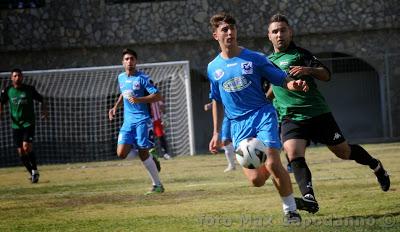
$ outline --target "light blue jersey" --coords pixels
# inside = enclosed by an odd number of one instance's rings
[[[149,148],[153,146],[153,144],[150,140],[149,135],[149,128],[152,128],[151,118],[148,107],[146,103],[131,103],[127,100],[130,96],[137,97],[142,97],[148,94],[153,94],[158,92],[158,90],[149,80],[149,76],[137,70],[132,76],[128,76],[125,72],[120,74],[118,77],[118,81],[121,92],[123,96],[124,110],[124,121],[118,137],[118,144],[129,144],[140,149]]]
[[[276,67],[264,56],[259,53],[243,48],[239,56],[229,59],[225,59],[218,55],[208,66],[208,77],[210,81],[210,98],[223,103],[225,110],[225,114],[230,120],[245,115],[250,112],[258,109],[265,105],[271,103],[266,98],[262,86],[262,82],[264,79],[277,86],[282,86],[287,75],[285,72]]]
[[[128,127],[130,124],[139,122],[150,118],[150,115],[148,107],[146,103],[137,103],[133,104],[128,101],[129,96],[138,97],[142,97],[147,94],[153,94],[158,92],[158,89],[148,81],[150,80],[149,76],[137,70],[132,76],[128,76],[125,72],[121,73],[118,77],[118,81],[120,90],[123,96],[124,110],[124,126],[126,123]]]
[[[231,135],[234,146],[237,147],[239,142],[245,138],[254,137],[260,139],[266,146],[279,149],[281,145],[278,132],[278,126],[276,113],[271,103],[266,97],[261,83],[266,80],[275,85],[281,86],[285,83],[286,73],[273,65],[267,57],[257,52],[243,48],[239,56],[228,59],[224,59],[219,54],[208,66],[208,77],[210,81],[210,98],[215,100],[223,104],[225,116],[230,119],[231,125]]]

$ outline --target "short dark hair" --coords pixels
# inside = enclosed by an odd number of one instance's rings
[[[232,15],[229,14],[225,12],[221,12],[214,15],[210,18],[210,24],[212,28],[212,31],[215,31],[221,23],[222,22],[224,22],[230,25],[236,25],[236,22]]]
[[[18,73],[22,74],[22,70],[18,68],[15,68],[11,70],[11,74],[15,72]]]
[[[133,50],[128,48],[124,48],[126,49],[123,49],[122,53],[122,57],[123,57],[127,54],[133,55],[137,60],[137,55],[136,51]]]
[[[284,22],[289,26],[290,26],[289,23],[289,22],[286,16],[282,14],[278,13],[276,14],[275,14],[270,18],[269,22],[268,26],[269,25],[275,22]]]

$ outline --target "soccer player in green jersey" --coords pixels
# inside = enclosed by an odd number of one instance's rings
[[[0,102],[0,117],[3,110],[3,105],[9,102],[10,112],[11,117],[14,142],[17,147],[17,151],[23,164],[31,176],[31,183],[37,183],[39,179],[39,171],[38,173],[36,158],[32,146],[34,136],[35,124],[34,100],[41,102],[42,117],[47,118],[47,108],[44,99],[36,90],[33,86],[23,84],[23,75],[21,69],[13,69],[11,72],[11,78],[12,84],[1,91]]]
[[[305,92],[297,91],[289,91],[279,86],[272,86],[272,90],[274,97],[274,105],[278,112],[281,125],[281,135],[284,148],[287,153],[297,182],[303,197],[297,200],[298,208],[314,213],[319,209],[313,189],[311,173],[307,165],[305,158],[305,151],[311,140],[312,141],[324,144],[339,158],[347,160],[354,160],[360,164],[369,166],[374,172],[383,191],[388,191],[390,184],[390,179],[381,162],[373,157],[359,145],[355,144],[348,144],[338,126],[324,98],[317,88],[315,80],[329,81],[331,77],[329,69],[323,65],[319,60],[308,51],[302,48],[296,46],[292,40],[293,32],[286,17],[280,14],[276,14],[270,18],[268,30],[268,37],[273,46],[274,52],[268,57],[272,62],[283,70],[290,74],[291,78],[305,80],[309,87],[309,91]]]

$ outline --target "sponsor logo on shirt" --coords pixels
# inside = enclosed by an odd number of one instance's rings
[[[340,134],[336,132],[334,135],[333,140],[336,140],[341,138],[341,135]]]
[[[214,76],[215,80],[218,80],[222,78],[224,74],[224,71],[221,69],[217,69],[215,72]]]
[[[279,63],[279,67],[282,69],[286,69],[288,67],[289,63],[289,61],[285,60],[287,61],[280,61]]]
[[[253,71],[252,62],[244,62],[246,63],[241,63],[242,73],[242,74],[246,75],[244,74],[253,74]]]
[[[240,91],[248,87],[252,82],[247,80],[245,77],[241,76],[239,77],[235,77],[223,83],[223,89],[227,92],[235,92]]]
[[[231,63],[227,64],[227,67],[232,67],[237,65],[239,63]]]

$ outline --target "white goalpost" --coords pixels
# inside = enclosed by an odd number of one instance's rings
[[[119,108],[116,120],[109,122],[108,117],[108,110],[113,106],[119,94],[117,79],[118,74],[123,72],[123,66],[110,66],[83,68],[28,71],[23,71],[24,77],[24,83],[32,85],[45,97],[49,106],[49,120],[40,119],[40,109],[37,102],[35,106],[37,118],[34,145],[40,163],[51,163],[84,162],[115,159],[116,142],[119,130],[123,120],[123,109]],[[149,75],[160,91],[165,100],[165,113],[163,119],[169,152],[173,155],[195,154],[193,121],[189,61],[138,64],[137,68]],[[0,166],[10,166],[19,164],[12,138],[11,121],[8,110],[8,106],[5,106],[0,125],[0,158],[3,162]],[[0,74],[0,89],[10,84],[10,72]]]

